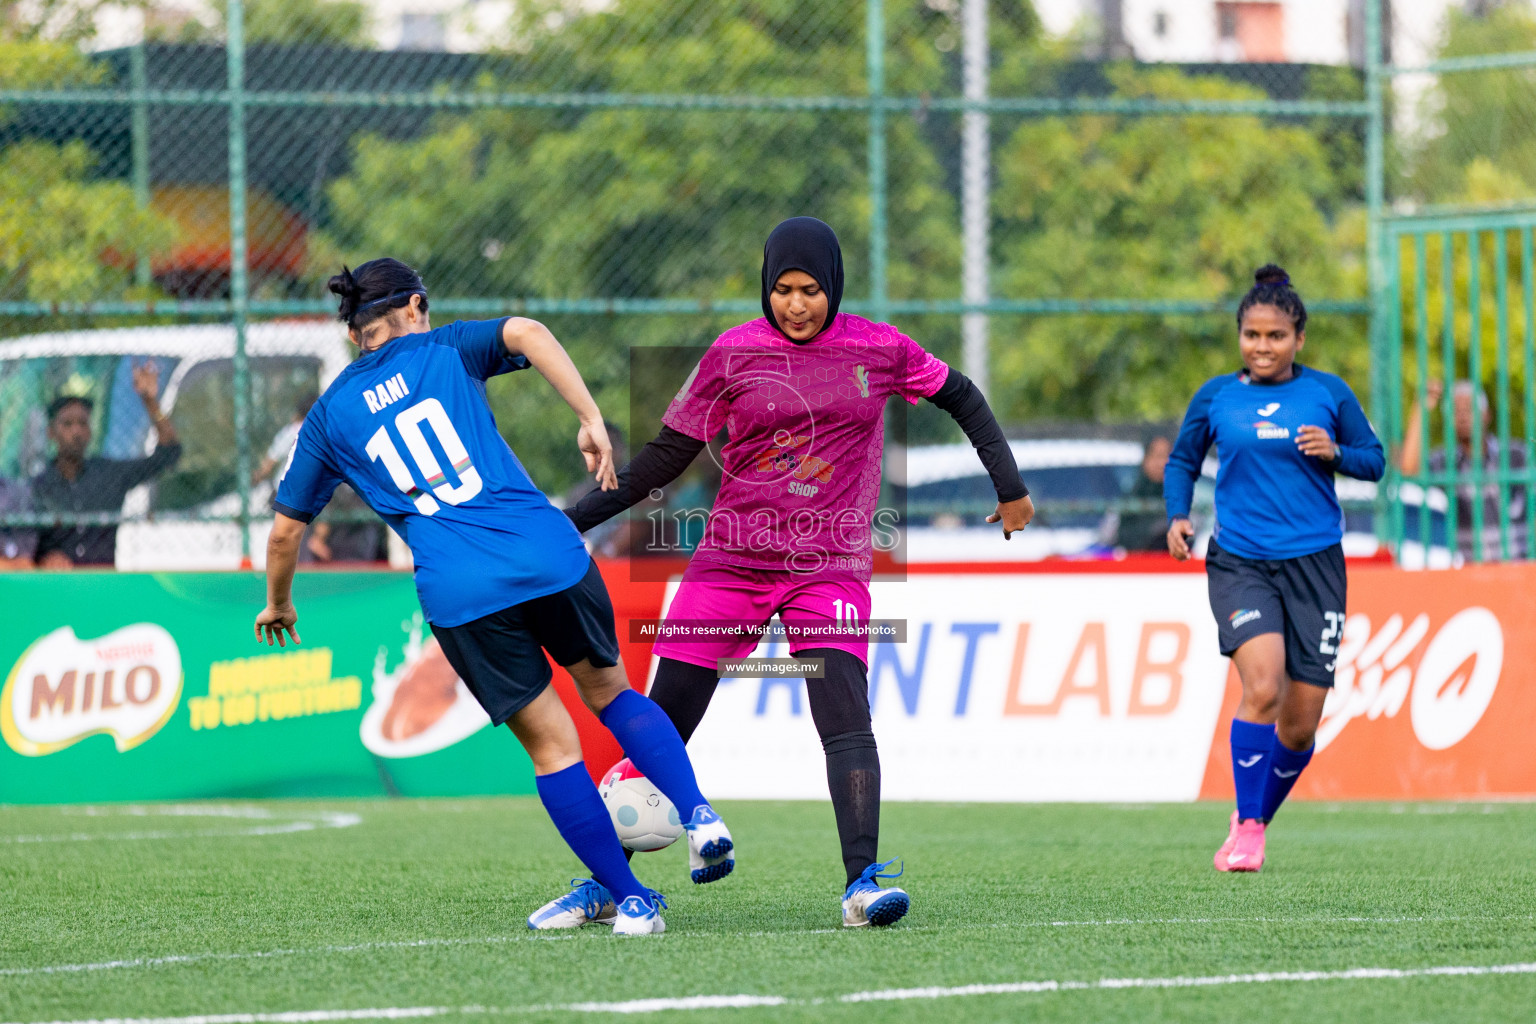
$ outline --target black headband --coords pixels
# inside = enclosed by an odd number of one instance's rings
[[[352,313],[351,318],[355,319],[357,314],[385,303],[391,302],[403,296],[420,295],[426,299],[426,291],[421,288],[414,288],[397,291],[386,296],[358,306]]]

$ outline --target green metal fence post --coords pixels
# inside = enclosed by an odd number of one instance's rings
[[[1404,437],[1403,419],[1402,356],[1401,338],[1403,334],[1402,291],[1400,284],[1390,290],[1391,304],[1384,317],[1382,331],[1389,344],[1383,347],[1385,378],[1394,385],[1388,388],[1378,416],[1386,430],[1388,451],[1400,450]],[[1404,530],[1404,514],[1401,497],[1401,473],[1395,459],[1389,458],[1384,477],[1388,506],[1387,526],[1393,552],[1400,560]],[[1394,231],[1385,231],[1382,236],[1385,249],[1384,272],[1390,282],[1402,282],[1401,236]]]
[[[1481,328],[1481,232],[1475,229],[1468,234],[1469,273],[1468,304],[1470,317],[1468,367],[1467,377],[1472,387],[1471,437],[1468,447],[1468,475],[1472,493],[1470,516],[1472,537],[1471,558],[1474,563],[1483,562],[1482,539],[1484,524],[1482,493],[1482,468],[1483,440],[1481,400],[1484,394],[1482,387]],[[1447,465],[1453,467],[1455,447],[1447,450]]]
[[[240,502],[239,524],[242,567],[249,567],[251,554],[250,519],[250,495],[252,464],[250,444],[250,379],[247,349],[248,276],[247,229],[246,137],[244,73],[243,0],[227,0],[227,48],[229,205],[230,221],[230,290],[231,316],[234,332],[233,374],[237,488]]]
[[[1496,358],[1496,399],[1498,439],[1499,443],[1498,472],[1500,559],[1510,561],[1509,466],[1510,411],[1509,406],[1509,329],[1507,277],[1508,273],[1507,232],[1501,229],[1494,233],[1496,244],[1495,254],[1496,322],[1497,349]]]
[[[1455,281],[1454,254],[1455,234],[1449,230],[1442,232],[1442,304],[1443,308],[1442,353],[1444,387],[1442,397],[1442,441],[1446,459],[1440,482],[1448,499],[1446,516],[1447,544],[1454,556],[1456,550],[1459,525],[1455,453],[1457,449],[1454,421],[1454,383],[1457,378],[1455,328]]]
[[[142,34],[139,40],[130,50],[130,84],[134,97],[131,109],[131,137],[132,185],[135,203],[139,209],[148,208],[150,201],[148,105],[145,98],[148,86],[146,44]],[[148,288],[152,282],[151,256],[147,251],[141,250],[135,254],[135,282],[141,288]]]
[[[868,168],[871,210],[870,217],[870,300],[874,319],[881,321],[888,319],[887,258],[887,179],[884,56],[885,34],[883,0],[867,0],[866,16],[867,54],[867,86],[870,98],[869,119]]]
[[[1368,287],[1372,308],[1368,332],[1371,350],[1371,395],[1374,415],[1380,419],[1388,416],[1390,379],[1388,345],[1398,343],[1386,336],[1389,306],[1394,300],[1394,290],[1389,288],[1383,264],[1382,222],[1385,190],[1384,171],[1385,90],[1381,62],[1382,0],[1365,0],[1365,47],[1366,97],[1368,108],[1366,151],[1367,250]],[[1393,493],[1394,475],[1390,459],[1386,485],[1378,491],[1375,520],[1378,539],[1388,541],[1390,528],[1387,502],[1397,500]],[[1388,423],[1388,439],[1393,436]]]
[[[1424,550],[1426,569],[1431,545],[1431,532],[1428,499],[1427,463],[1430,446],[1429,430],[1430,410],[1427,396],[1430,371],[1429,362],[1428,271],[1427,235],[1418,231],[1414,237],[1415,269],[1415,305],[1416,311],[1415,350],[1418,421],[1412,427],[1418,434],[1420,456],[1416,477],[1420,490],[1418,517],[1418,538]]]
[[[1533,230],[1529,225],[1521,230],[1522,289],[1524,304],[1523,382],[1524,386],[1524,481],[1526,489],[1526,558],[1536,559],[1536,523],[1532,522],[1531,502],[1533,497],[1533,486],[1536,482],[1536,264],[1536,246],[1533,242]]]

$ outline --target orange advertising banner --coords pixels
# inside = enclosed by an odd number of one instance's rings
[[[1347,617],[1338,651],[1336,686],[1325,707],[1313,763],[1297,784],[1293,798],[1328,800],[1485,798],[1536,795],[1536,750],[1529,739],[1536,717],[1536,570],[1527,565],[1472,566],[1452,571],[1414,572],[1372,567],[1350,568]],[[1241,694],[1236,672],[1231,670],[1200,793],[1202,799],[1233,798],[1229,742],[1230,722]]]

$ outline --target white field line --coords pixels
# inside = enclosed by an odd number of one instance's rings
[[[278,814],[259,808],[172,806],[164,808],[127,807],[116,813],[128,816],[206,817],[232,819],[261,819],[288,818],[292,820],[232,829],[176,830],[89,833],[79,832],[52,834],[0,836],[0,844],[20,844],[141,840],[172,840],[196,837],[240,837],[290,834],[328,828],[347,828],[361,824],[362,815],[346,812],[314,812],[300,811]],[[103,816],[113,812],[89,808],[81,812],[90,816]]]
[[[299,1011],[276,1013],[242,1013],[150,1018],[102,1018],[67,1022],[61,1021],[49,1024],[305,1024],[334,1021],[423,1018],[470,1011],[474,1008],[417,1007],[413,1008],[378,1008],[351,1010]]]
[[[1419,978],[1536,975],[1536,962],[1497,965],[1408,968],[1367,967],[1336,971],[1301,971],[1151,978],[1107,978],[1096,981],[1050,980],[960,986],[873,990],[812,999],[750,994],[696,996],[495,1008],[479,1006],[451,1007],[408,1007],[225,1014],[148,1018],[107,1018],[44,1022],[39,1024],[302,1024],[354,1020],[389,1020],[462,1015],[513,1015],[541,1012],[640,1014],[671,1011],[734,1008],[800,1006],[943,999],[991,995],[1038,994],[1090,991],[1202,988],[1235,985],[1337,981],[1405,980]]]
[[[430,938],[238,952],[206,952],[79,963],[0,968],[0,977],[82,973],[181,965],[213,961],[257,960],[295,956],[324,956],[365,952],[569,940],[577,938],[575,930],[552,933],[525,932],[516,935],[462,938]],[[1516,915],[1366,917],[1362,916],[1161,918],[1023,922],[958,925],[904,926],[898,932],[956,931],[1226,924],[1365,924],[1472,923],[1536,921],[1536,914]],[[777,938],[850,933],[848,928],[739,932],[667,932],[668,943],[700,938],[717,944],[722,938]]]
[[[1293,982],[1376,980],[1398,980],[1425,977],[1510,975],[1536,974],[1536,962],[1487,966],[1446,966],[1422,968],[1357,968],[1339,971],[1262,972],[1258,973],[1187,977],[1102,979],[1096,982],[1068,981],[1043,981],[1000,984],[879,990],[854,993],[836,997],[836,1002],[853,1003],[947,998],[976,995],[1131,989],[1168,989]]]

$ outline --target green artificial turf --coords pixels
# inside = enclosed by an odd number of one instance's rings
[[[838,910],[843,877],[828,805],[796,803],[722,804],[739,846],[738,871],[727,881],[698,888],[688,883],[683,845],[635,859],[642,878],[669,896],[666,935],[618,940],[602,927],[533,936],[523,920],[581,871],[533,799],[0,808],[0,1023],[432,1007],[440,1021],[618,1019],[610,1010],[577,1014],[567,1004],[739,994],[784,998],[783,1005],[660,1011],[638,1019],[707,1021],[1150,1020],[1488,1021],[1536,1018],[1536,973],[1509,973],[983,993],[849,1003],[838,998],[856,992],[1020,983],[1220,977],[1257,973],[1511,965],[1536,963],[1536,807],[1528,805],[1289,805],[1270,831],[1269,862],[1261,876],[1215,874],[1210,857],[1226,831],[1224,806],[887,805],[882,854],[905,855],[913,912],[895,928],[842,930]]]

